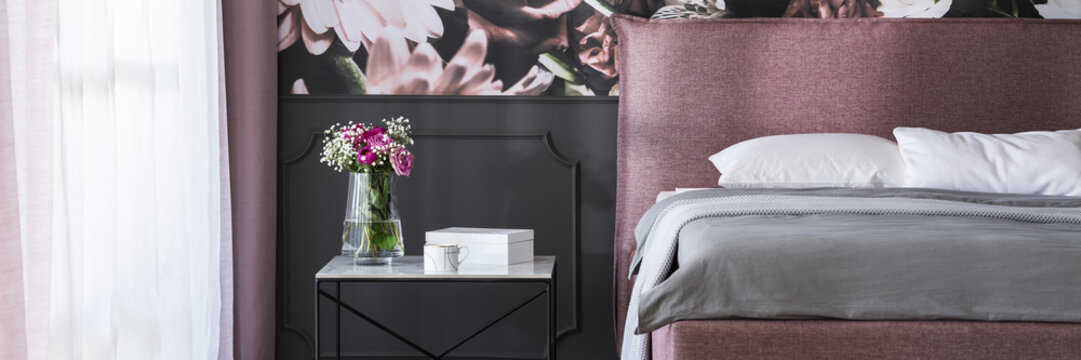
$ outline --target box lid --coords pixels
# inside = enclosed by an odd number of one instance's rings
[[[450,228],[428,231],[426,233],[426,242],[477,243],[509,244],[524,241],[533,240],[534,233],[532,229],[508,229],[486,228],[450,227]]]

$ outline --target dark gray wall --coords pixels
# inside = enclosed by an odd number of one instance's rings
[[[416,136],[416,164],[411,177],[397,177],[396,184],[407,255],[419,255],[425,231],[452,226],[535,228],[535,254],[558,256],[558,355],[564,359],[615,359],[612,311],[612,246],[614,229],[616,98],[602,98],[358,96],[354,97],[290,96],[279,98],[279,191],[277,355],[281,359],[311,358],[314,321],[313,273],[338,252],[347,176],[318,163],[323,129],[334,123],[353,121],[376,123],[382,118],[401,115],[411,119]],[[539,291],[538,285],[524,284],[353,284],[342,287],[343,296],[354,306],[438,354],[480,326]],[[538,358],[544,356],[544,302],[537,300],[451,354],[466,357]],[[420,355],[347,313],[342,313],[342,348],[346,355],[409,356]],[[333,304],[324,300],[323,335],[333,331]],[[324,349],[334,348],[334,338],[324,339]]]

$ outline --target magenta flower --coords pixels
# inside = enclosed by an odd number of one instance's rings
[[[389,135],[384,127],[375,127],[365,132],[362,136],[362,140],[366,142],[369,146],[374,147],[382,147],[387,145],[393,142],[393,140]]]
[[[390,162],[396,173],[403,176],[409,176],[410,173],[413,167],[413,154],[403,148],[396,148],[390,155]]]
[[[378,156],[371,147],[365,147],[359,151],[358,151],[357,155],[357,159],[360,164],[365,165],[370,165],[377,161]]]
[[[360,142],[364,140],[364,134],[366,133],[366,129],[360,124],[355,124],[351,126],[342,127],[341,131],[345,139],[354,144],[355,147],[359,145]],[[354,137],[350,133],[360,134],[360,136]]]

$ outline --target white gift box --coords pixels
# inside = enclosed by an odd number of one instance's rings
[[[455,244],[465,248],[468,255],[463,259],[462,264],[476,265],[480,264],[495,265],[508,265],[533,261],[533,229],[505,229],[452,227],[443,229],[426,232],[426,243],[449,244]]]

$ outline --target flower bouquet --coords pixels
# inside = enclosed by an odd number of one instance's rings
[[[338,172],[349,171],[350,176],[345,216],[343,222],[342,255],[355,258],[357,263],[368,264],[380,264],[389,262],[392,257],[402,256],[404,252],[400,220],[395,203],[393,188],[393,175],[409,176],[413,165],[413,155],[405,147],[414,143],[409,135],[411,130],[408,119],[399,117],[383,121],[385,126],[381,127],[351,122],[344,126],[336,123],[324,132],[324,147],[320,161]]]

